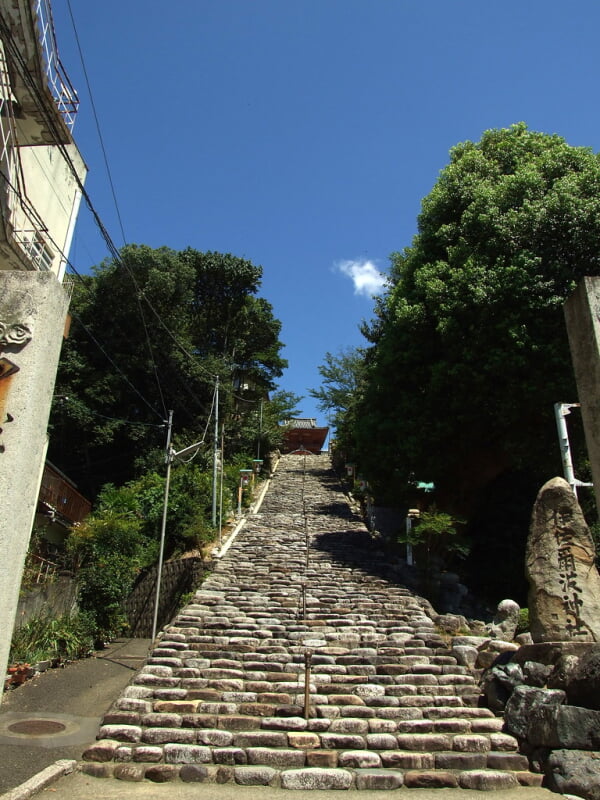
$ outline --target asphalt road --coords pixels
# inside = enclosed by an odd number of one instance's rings
[[[94,656],[39,675],[19,687],[5,692],[0,708],[0,794],[19,785],[59,759],[79,759],[86,746],[94,742],[101,718],[147,658],[150,643],[148,639],[119,639]]]

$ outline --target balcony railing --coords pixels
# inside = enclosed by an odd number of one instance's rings
[[[37,17],[37,22],[48,84],[58,108],[68,128],[72,131],[79,103],[78,97],[59,58],[51,9],[50,0],[35,0],[35,9]]]

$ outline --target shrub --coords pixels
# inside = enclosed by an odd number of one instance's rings
[[[89,613],[95,622],[97,638],[109,639],[120,633],[127,623],[123,610],[123,602],[131,591],[136,577],[141,568],[152,562],[155,548],[149,548],[141,532],[141,520],[128,515],[109,510],[88,518],[71,536],[68,545],[78,569],[77,576],[79,603],[81,609]]]
[[[32,618],[22,626],[14,631],[10,648],[9,663],[24,662],[34,664],[40,661],[60,659],[73,659],[81,657],[93,649],[95,628],[95,622],[89,614],[80,612],[75,614],[65,614],[57,618],[41,615]]]

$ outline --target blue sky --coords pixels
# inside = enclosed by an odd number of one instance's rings
[[[422,198],[430,191],[454,144],[467,139],[478,140],[484,130],[526,121],[530,128],[564,136],[570,144],[600,149],[599,56],[600,3],[595,0],[505,0],[501,3],[482,0],[172,0],[167,4],[153,0],[70,0],[113,180],[126,240],[151,245],[231,252],[263,266],[262,294],[283,324],[282,339],[289,365],[280,387],[305,396],[300,410],[326,424],[307,390],[320,384],[318,368],[327,353],[362,344],[359,322],[372,316],[372,298],[393,253],[412,243]],[[123,243],[66,0],[52,0],[59,53],[82,101],[74,135],[90,170],[86,189],[117,246]],[[82,209],[70,255],[82,273],[108,255],[88,212]]]

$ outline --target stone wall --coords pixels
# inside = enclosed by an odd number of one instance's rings
[[[158,621],[159,629],[172,619],[179,610],[181,597],[195,588],[200,582],[208,567],[208,563],[197,557],[188,557],[183,559],[168,561],[163,564]],[[126,602],[125,608],[130,628],[130,635],[134,637],[147,638],[151,637],[152,633],[156,588],[157,568],[155,567],[141,574],[132,593]]]
[[[15,629],[25,624],[33,617],[42,614],[54,618],[76,611],[77,607],[76,601],[77,591],[76,583],[73,577],[67,576],[59,576],[55,580],[36,586],[19,598],[15,620]]]

